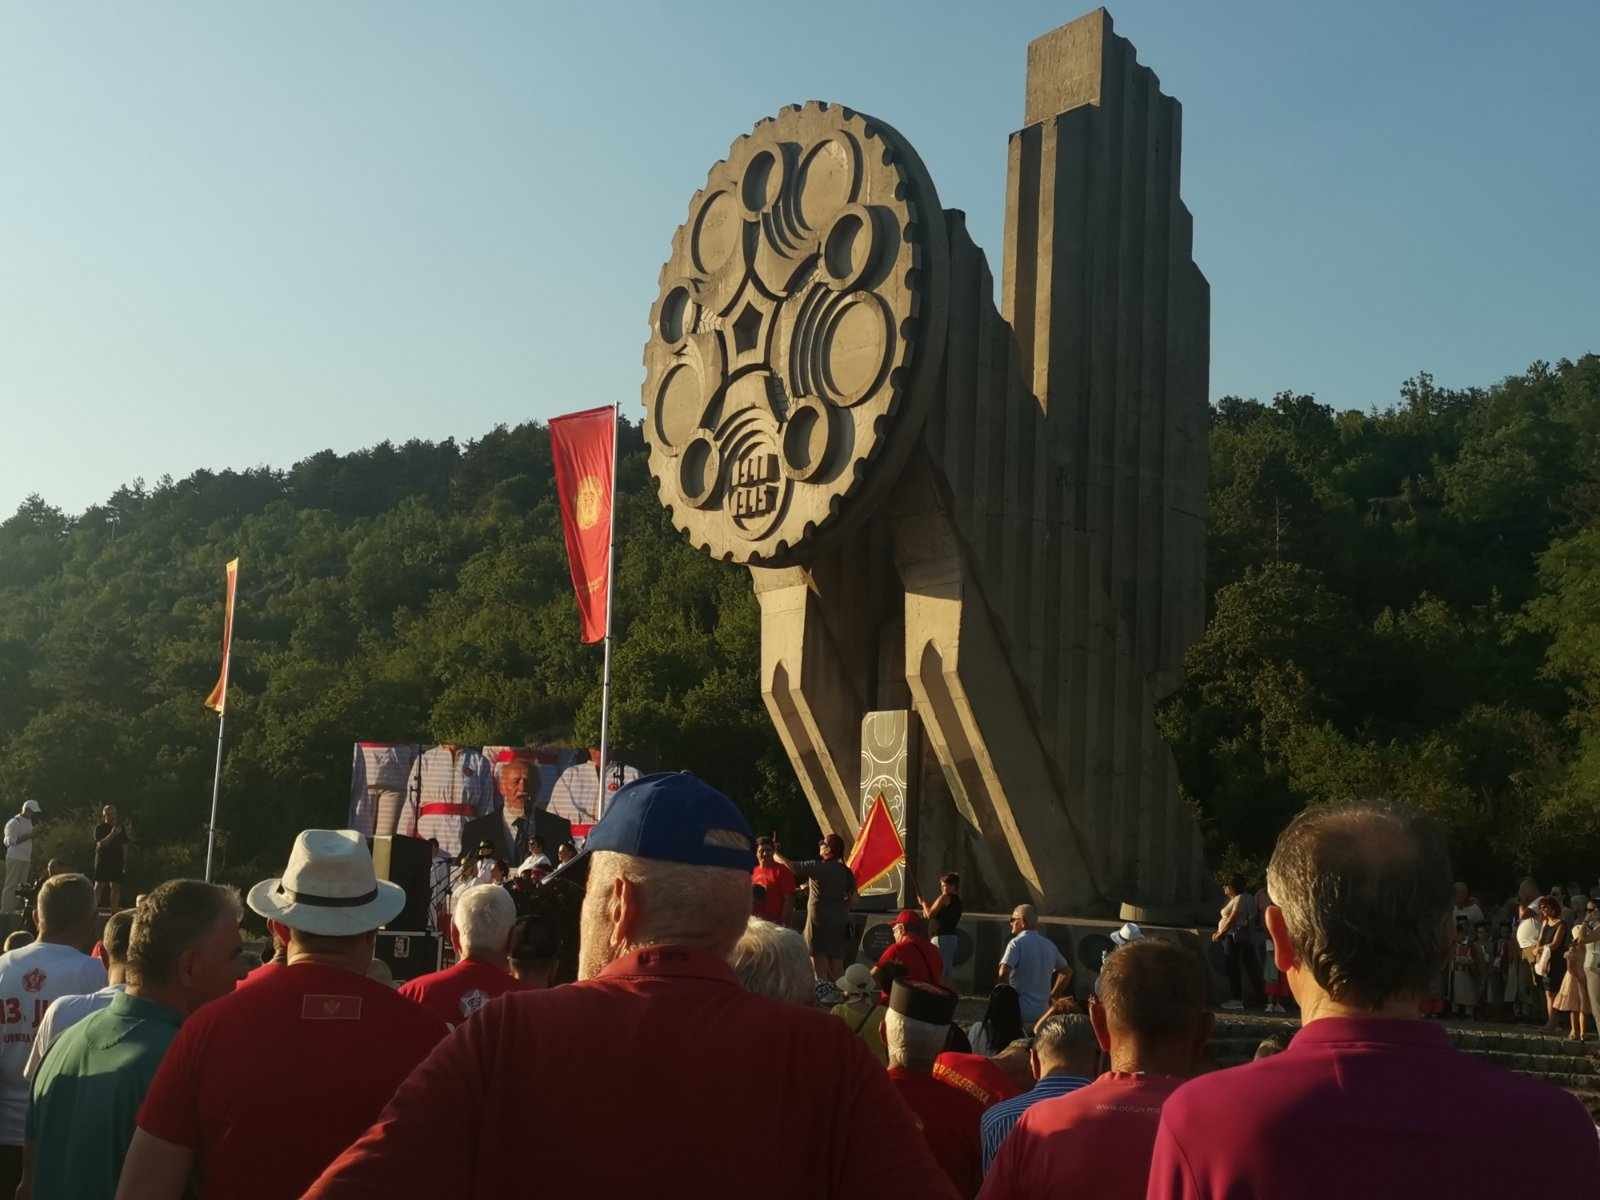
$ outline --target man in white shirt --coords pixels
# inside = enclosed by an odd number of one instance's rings
[[[125,976],[134,912],[131,908],[117,911],[106,921],[101,937],[108,986],[84,995],[63,995],[51,1003],[37,1029],[23,1074],[24,1079],[32,1080],[49,1049],[60,1035],[86,1017],[109,1005],[114,996],[125,990]]]
[[[1054,942],[1037,931],[1038,917],[1033,906],[1024,904],[1015,907],[1011,919],[1012,936],[1003,953],[998,973],[999,982],[1008,984],[1018,992],[1024,1029],[1031,1029],[1047,1007],[1050,988],[1055,972],[1068,969],[1070,965]]]
[[[18,890],[26,884],[31,871],[32,844],[34,828],[33,816],[42,813],[37,801],[29,800],[23,803],[20,812],[4,825],[5,867],[3,893],[0,897],[0,914],[12,914],[22,910]]]
[[[489,765],[479,750],[446,743],[428,749],[413,763],[399,817],[398,830],[400,834],[425,840],[434,838],[448,854],[457,855],[470,847],[463,836],[464,827],[475,818],[494,813],[494,786]]]
[[[586,758],[567,768],[553,786],[548,810],[585,831],[603,816],[598,764],[599,750],[591,749]],[[607,763],[606,797],[608,802],[620,788],[641,778],[638,769],[613,760]],[[585,836],[575,831],[575,836]]]
[[[52,876],[40,886],[35,906],[38,940],[0,957],[0,1197],[13,1194],[22,1175],[22,1151],[30,1089],[24,1071],[36,1033],[52,1001],[62,996],[89,994],[108,985],[104,966],[88,954],[97,934],[93,884],[87,876],[75,873]]]

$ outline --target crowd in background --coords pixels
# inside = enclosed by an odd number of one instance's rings
[[[1387,806],[1312,810],[1281,835],[1267,874],[1268,905],[1231,880],[1216,936],[1237,988],[1281,986],[1302,1027],[1265,1040],[1250,1065],[1210,1071],[1207,964],[1191,943],[1129,923],[1116,931],[1085,999],[1075,990],[1071,965],[1020,904],[981,1019],[961,1023],[949,977],[961,909],[959,877],[944,875],[938,896],[894,914],[892,942],[873,964],[843,964],[830,909],[854,894],[840,843],[823,842],[817,859],[793,863],[757,842],[736,806],[689,774],[660,774],[624,787],[574,863],[539,886],[580,894],[573,982],[563,984],[564,928],[554,911],[523,911],[514,887],[474,882],[455,893],[450,916],[459,961],[395,988],[374,965],[375,932],[405,906],[404,892],[377,877],[365,840],[353,831],[305,830],[282,871],[247,894],[189,879],[167,882],[101,923],[88,876],[52,873],[34,899],[37,939],[0,959],[0,1196],[88,1198],[502,1196],[542,1189],[610,1196],[691,1179],[700,1195],[1030,1197],[1078,1190],[1115,1198],[1486,1194],[1552,1190],[1600,1171],[1600,1138],[1577,1098],[1454,1051],[1437,1023],[1420,1018],[1462,969],[1458,946],[1476,946],[1475,901],[1452,878],[1443,839],[1428,821]],[[1528,946],[1522,918],[1506,934],[1557,1014],[1597,922],[1582,895],[1539,896],[1530,883],[1516,910],[1542,910]],[[1464,1106],[1493,1127],[1536,1128],[1549,1155],[1511,1156],[1452,1115]],[[786,879],[811,888],[805,934],[768,919]],[[245,908],[269,923],[272,951],[253,970],[239,934]]]

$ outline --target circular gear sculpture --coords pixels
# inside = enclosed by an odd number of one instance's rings
[[[738,139],[692,199],[661,275],[644,354],[645,436],[661,499],[693,544],[720,560],[777,566],[801,559],[892,484],[922,427],[944,346],[948,250],[942,210],[927,171],[908,143],[884,123],[839,106],[813,102],[786,109]]]

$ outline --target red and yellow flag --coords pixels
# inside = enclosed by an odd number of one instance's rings
[[[592,643],[604,640],[607,627],[607,587],[611,561],[611,514],[613,499],[613,467],[617,426],[615,408],[603,407],[555,418],[550,421],[553,464],[571,575],[580,618],[582,642]]]
[[[218,681],[205,701],[205,706],[221,714],[225,713],[226,698],[231,658],[231,644],[233,631],[239,559],[235,558],[226,565],[226,594],[224,627],[222,641],[221,667]]]
[[[905,850],[890,813],[883,793],[878,793],[847,860],[847,864],[855,876],[857,892],[864,889],[905,860]]]

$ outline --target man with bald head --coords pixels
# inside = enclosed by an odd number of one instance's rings
[[[472,1015],[403,1083],[380,1118],[305,1194],[311,1200],[388,1195],[444,1195],[490,1199],[527,1191],[526,1157],[504,1151],[537,1130],[542,1143],[562,1148],[540,1185],[551,1193],[617,1196],[691,1190],[774,1199],[876,1195],[887,1181],[920,1200],[955,1195],[883,1071],[847,1025],[830,1014],[747,993],[726,960],[748,925],[755,837],[734,803],[692,775],[649,775],[617,791],[579,857],[543,884],[548,889],[586,867],[577,984],[506,995]],[[773,1161],[773,1113],[780,1113],[785,1142],[806,1150],[781,1167]]]
[[[1264,914],[1276,963],[1302,1010],[1302,1028],[1283,1053],[1194,1080],[1175,1092],[1164,1106],[1146,1194],[1152,1200],[1289,1195],[1305,1200],[1363,1195],[1432,1196],[1553,1195],[1600,1174],[1600,1147],[1592,1120],[1576,1097],[1455,1051],[1439,1025],[1420,1019],[1420,1008],[1451,947],[1454,899],[1448,846],[1437,824],[1401,807],[1317,806],[1299,814],[1279,838],[1268,869],[1268,890],[1277,903]],[[1514,1155],[1482,1129],[1514,1128],[1532,1131],[1539,1151]]]

